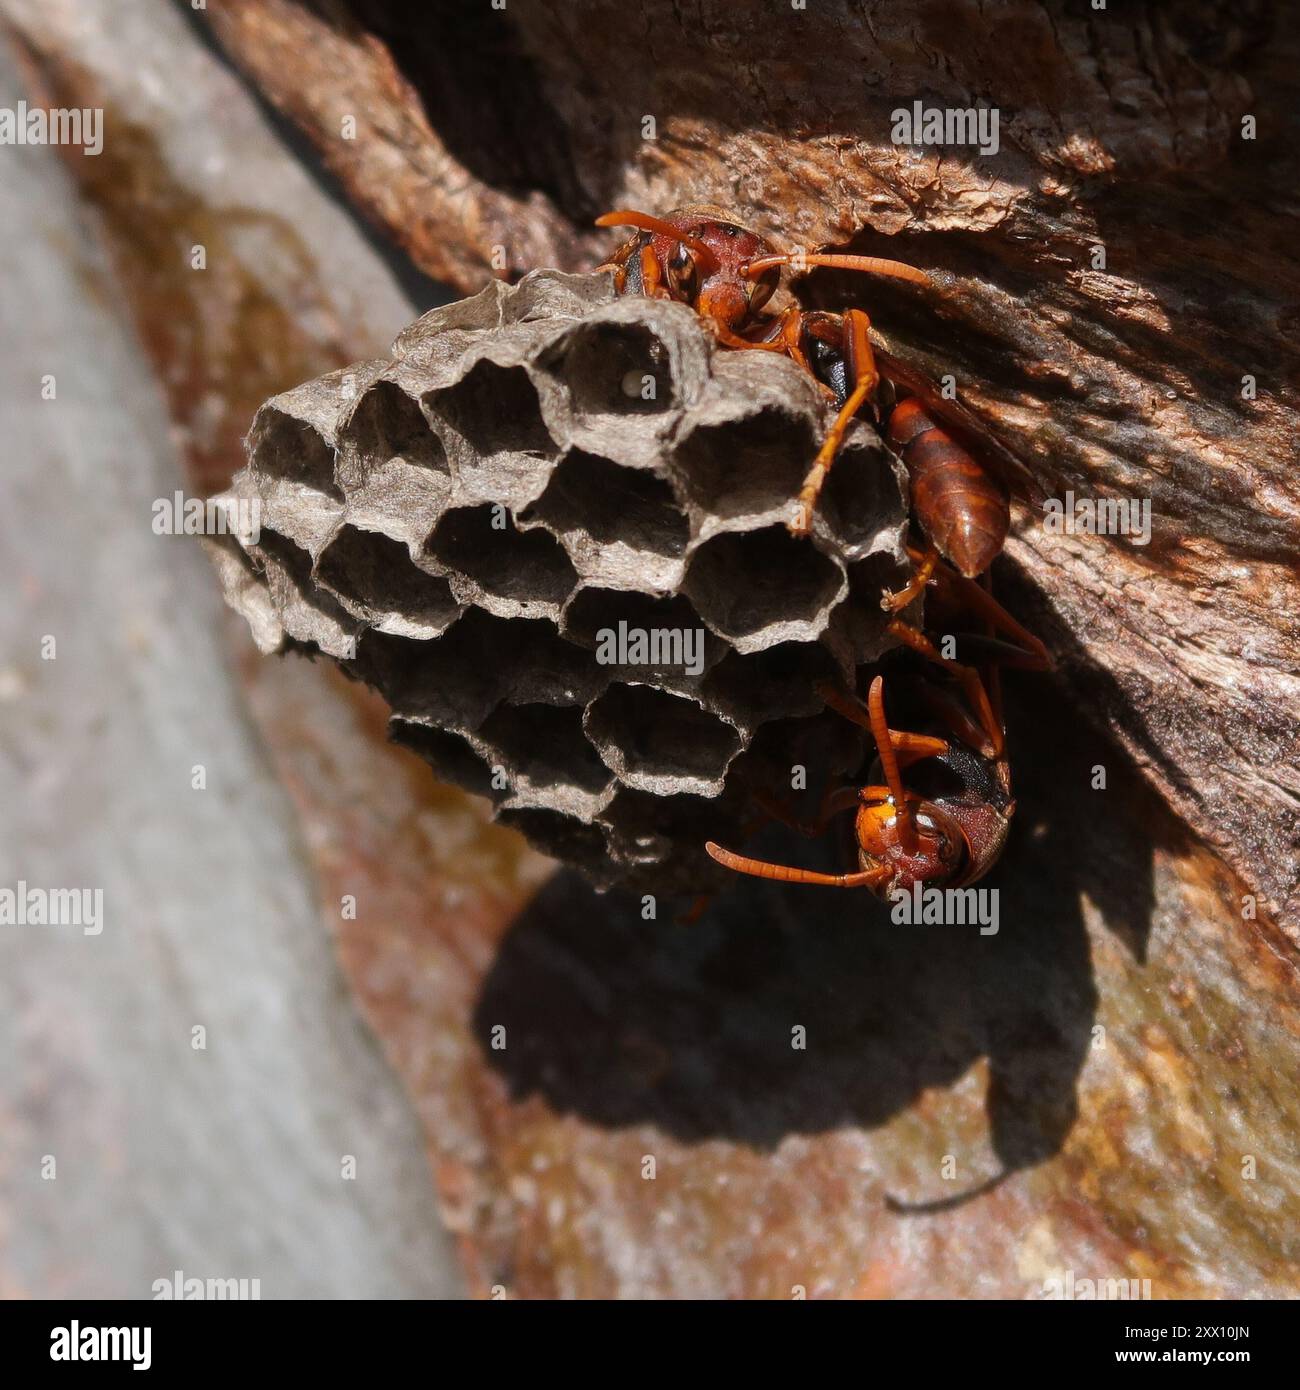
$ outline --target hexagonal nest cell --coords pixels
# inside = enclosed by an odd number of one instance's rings
[[[807,375],[777,354],[721,350],[690,309],[669,302],[615,297],[608,278],[541,271],[426,314],[399,336],[390,358],[356,365],[278,395],[259,409],[248,438],[248,464],[222,498],[233,533],[208,540],[229,603],[245,615],[262,650],[321,650],[389,700],[392,738],[423,757],[437,776],[482,797],[540,850],[581,869],[597,884],[670,894],[715,887],[723,873],[703,852],[705,838],[738,845],[753,812],[752,791],[788,785],[789,768],[815,752],[842,773],[861,753],[861,730],[825,712],[815,689],[822,680],[853,681],[856,666],[876,660],[888,642],[875,579],[904,571],[905,489],[901,467],[867,424],[852,425],[809,541],[786,532],[793,497],[832,413]]]

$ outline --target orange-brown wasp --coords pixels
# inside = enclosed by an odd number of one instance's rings
[[[1047,662],[1042,644],[1005,613],[981,585],[944,566],[933,575],[935,599],[953,625],[982,627],[957,639],[978,664],[961,664],[946,657],[926,634],[899,624],[900,637],[927,662],[910,681],[912,700],[925,713],[930,730],[918,733],[891,728],[886,718],[883,675],[874,678],[866,706],[827,685],[820,692],[830,707],[871,731],[877,753],[865,786],[834,789],[824,800],[818,817],[809,827],[798,823],[781,804],[762,794],[756,798],[766,813],[810,835],[820,834],[834,815],[856,807],[857,871],[832,875],[751,859],[711,843],[705,846],[714,860],[733,871],[789,882],[840,887],[866,887],[883,898],[914,886],[967,887],[982,878],[1000,857],[1015,808],[1001,707],[1000,667],[1008,665],[1040,670]]]
[[[599,226],[630,226],[636,231],[601,268],[613,271],[616,292],[666,298],[690,305],[706,322],[725,348],[782,352],[810,373],[839,409],[800,489],[790,527],[796,535],[808,535],[817,501],[851,420],[867,407],[876,411],[883,430],[907,467],[914,513],[924,540],[914,578],[903,592],[887,597],[885,606],[898,611],[921,592],[941,557],[968,578],[984,573],[1002,548],[1010,523],[1007,475],[1018,471],[1016,461],[956,401],[946,401],[932,383],[871,343],[869,316],[858,308],[839,314],[804,310],[793,304],[777,315],[763,312],[786,266],[800,271],[821,267],[867,272],[929,286],[927,273],[903,262],[866,256],[775,251],[766,240],[716,208],[694,206],[660,217],[628,209],[609,213],[596,220]],[[887,382],[893,402],[887,407],[879,388]]]

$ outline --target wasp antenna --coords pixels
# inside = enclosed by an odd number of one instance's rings
[[[883,677],[877,675],[870,688],[868,702],[870,724],[885,778],[895,805],[900,837],[904,849],[910,852],[915,846],[914,822],[912,808],[907,798],[883,705]]]
[[[886,866],[880,866],[859,872],[834,875],[771,863],[735,854],[712,842],[706,842],[705,849],[716,862],[733,871],[764,879],[802,884],[848,888],[877,886],[892,872]]]
[[[796,269],[821,267],[860,271],[903,280],[926,286],[934,283],[925,271],[905,263],[883,258],[865,256],[810,253],[794,253],[766,256],[749,262],[740,272],[747,278],[752,278],[776,267],[790,266]]]
[[[681,230],[666,220],[637,210],[622,209],[603,214],[595,220],[595,225],[601,227],[628,226],[678,240],[704,259],[706,268],[717,268],[717,258],[709,246],[699,239]]]

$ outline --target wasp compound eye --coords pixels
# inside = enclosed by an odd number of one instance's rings
[[[669,277],[674,289],[685,299],[693,299],[698,292],[698,276],[696,260],[685,246],[679,242],[675,248],[668,262]]]

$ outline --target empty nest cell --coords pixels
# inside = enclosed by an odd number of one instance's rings
[[[607,684],[607,678],[579,648],[561,638],[549,622],[502,619],[472,606],[440,637],[422,643],[370,629],[361,636],[351,672],[381,691],[399,716],[459,730],[476,730],[500,704],[584,706]]]
[[[478,730],[480,739],[498,754],[511,782],[523,781],[535,787],[574,788],[593,797],[604,791],[611,779],[609,769],[605,767],[584,734],[581,708],[531,704],[498,706]]]
[[[502,484],[512,465],[516,472],[553,455],[558,449],[543,419],[536,387],[523,366],[501,365],[483,357],[457,383],[425,392],[421,402],[433,419],[444,421],[459,435],[465,446],[458,460],[462,478],[478,474],[486,496],[506,493]]]
[[[850,432],[824,484],[818,509],[829,530],[838,537],[841,554],[847,560],[856,560],[887,547],[896,548],[898,525],[893,519],[908,507],[908,490],[905,470],[866,426],[856,426]]]
[[[674,657],[679,647],[685,653],[684,636],[691,634],[692,643],[699,642],[705,670],[720,656],[726,645],[705,628],[689,600],[683,594],[661,599],[634,591],[621,591],[592,586],[578,589],[565,608],[562,631],[569,640],[596,652],[608,651],[610,634],[616,638],[620,632],[651,635],[659,639],[655,644],[661,654],[666,648]],[[670,663],[645,661],[646,667],[659,667]]]
[[[586,731],[605,762],[626,785],[665,795],[687,792],[717,795],[729,764],[742,745],[738,731],[690,700],[647,685],[614,684],[587,710]]]
[[[344,524],[317,560],[316,580],[339,599],[348,610],[383,629],[414,637],[437,636],[453,622],[460,612],[446,579],[426,573],[412,565],[405,545],[379,532]]]
[[[355,652],[357,635],[363,625],[342,607],[335,598],[313,581],[311,555],[290,540],[264,528],[252,556],[264,573],[275,610],[287,635],[298,642],[312,644],[339,660],[351,659]]]
[[[727,710],[738,721],[751,729],[791,714],[815,714],[824,706],[817,687],[826,684],[842,688],[845,674],[827,648],[812,642],[790,642],[747,655],[730,649],[706,677],[705,694],[711,705]]]
[[[661,868],[676,858],[697,854],[705,842],[724,832],[736,813],[746,814],[753,809],[747,798],[728,792],[717,798],[691,793],[663,796],[630,787],[621,787],[598,819],[606,829],[611,852],[625,867]],[[652,884],[654,879],[641,879]]]
[[[394,382],[380,379],[362,395],[340,433],[340,482],[347,491],[363,486],[373,472],[394,461],[436,472],[450,480],[450,470],[442,442],[430,427],[418,404]]]
[[[703,543],[692,555],[683,588],[706,623],[742,651],[752,651],[784,641],[815,640],[825,628],[829,612],[847,587],[842,571],[826,555],[805,540],[793,538],[782,524],[751,532],[724,532]]]
[[[312,424],[268,403],[258,413],[249,439],[250,461],[256,472],[265,477],[299,483],[340,503],[344,500],[334,476],[334,448]]]
[[[490,616],[470,609],[441,637],[417,643],[404,636],[371,629],[361,635],[349,672],[381,692],[398,718],[460,732],[477,728],[505,696],[511,673],[484,656],[494,652],[503,639]]]
[[[472,601],[492,606],[491,599],[501,600],[498,612],[528,617],[545,610],[558,610],[577,583],[578,575],[560,544],[544,530],[521,531],[515,526],[513,517],[501,503],[453,509],[444,515],[426,543],[426,553],[445,571],[470,583],[455,584]]]
[[[725,519],[747,516],[764,516],[775,510],[790,514],[817,447],[810,420],[771,405],[748,416],[692,427],[675,451],[675,461],[692,502],[710,516]]]
[[[804,769],[808,794],[801,804],[813,815],[827,790],[850,783],[861,786],[868,770],[870,737],[864,729],[829,708],[812,715],[784,717],[765,722],[731,767],[736,784],[766,790],[788,802],[792,796],[792,775],[796,767]]]
[[[648,471],[628,468],[579,448],[564,454],[540,498],[528,510],[526,517],[539,519],[558,534],[577,533],[603,545],[621,544],[633,551],[670,558],[682,556],[689,538],[689,523],[678,504],[668,482]]]

